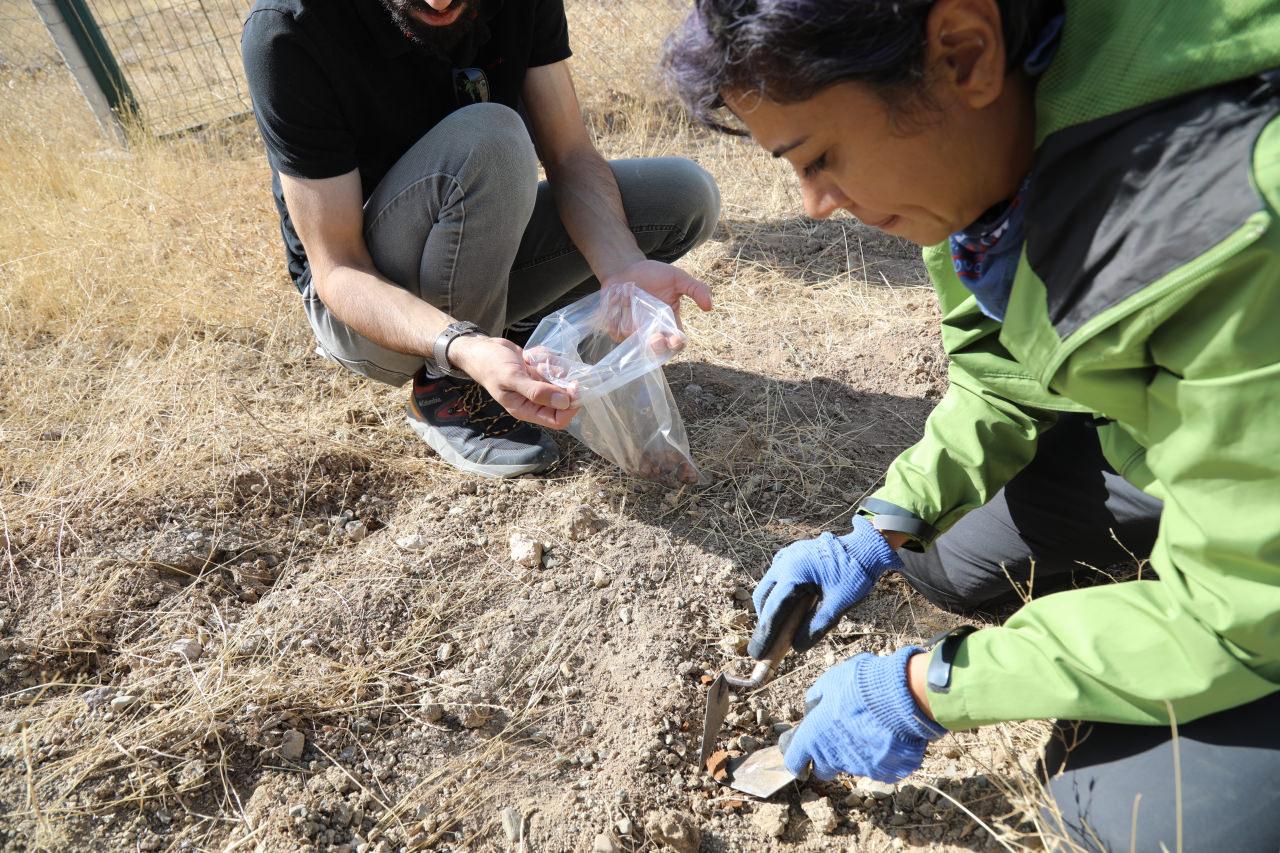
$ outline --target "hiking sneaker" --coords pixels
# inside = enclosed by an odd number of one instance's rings
[[[559,460],[559,450],[553,439],[541,427],[513,418],[479,383],[447,377],[429,378],[420,370],[415,376],[410,401],[406,408],[408,424],[442,459],[459,469],[490,477],[512,477],[545,470]]]

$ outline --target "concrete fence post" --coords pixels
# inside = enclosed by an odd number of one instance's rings
[[[123,117],[137,114],[137,103],[97,24],[83,0],[31,0],[104,133],[124,145],[127,140]]]

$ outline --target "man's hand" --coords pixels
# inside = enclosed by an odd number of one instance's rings
[[[652,260],[640,260],[629,265],[602,281],[602,289],[607,291],[611,285],[630,282],[669,305],[679,323],[682,297],[689,297],[702,311],[711,311],[713,307],[712,295],[709,286],[680,269],[669,264]]]
[[[770,568],[753,593],[753,602],[759,618],[748,649],[753,657],[759,658],[772,646],[778,626],[784,625],[793,608],[817,591],[820,599],[811,618],[801,622],[793,642],[795,650],[802,652],[812,647],[847,610],[867,595],[880,577],[890,569],[900,568],[902,563],[882,534],[864,517],[855,517],[852,531],[841,538],[826,532],[816,539],[793,543],[776,554]]]
[[[825,781],[842,772],[890,783],[900,781],[920,767],[927,743],[944,735],[947,730],[931,719],[916,703],[907,685],[907,666],[922,649],[909,646],[890,656],[858,655],[832,668],[817,680],[806,696],[806,715],[785,744],[786,767],[799,776],[812,761],[814,775]]]
[[[541,380],[526,367],[521,348],[506,339],[472,335],[455,338],[449,348],[449,360],[487,390],[495,400],[517,419],[559,430],[565,429],[578,411],[574,397],[574,389],[565,389]]]

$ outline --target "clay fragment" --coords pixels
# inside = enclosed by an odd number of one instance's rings
[[[716,782],[724,784],[728,782],[730,778],[728,766],[730,760],[732,756],[731,753],[725,750],[718,750],[708,757],[706,767],[709,772]]]

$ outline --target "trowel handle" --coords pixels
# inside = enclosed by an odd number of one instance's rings
[[[749,678],[744,679],[726,675],[726,679],[732,687],[740,690],[757,688],[769,681],[786,655],[791,650],[795,635],[802,620],[808,615],[812,602],[811,598],[798,602],[793,606],[778,632],[772,645],[756,663]]]

